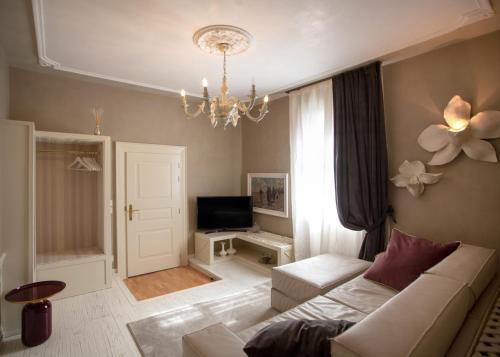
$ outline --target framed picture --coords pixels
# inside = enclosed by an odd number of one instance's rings
[[[247,194],[253,198],[253,211],[259,213],[267,214],[282,217],[288,217],[288,173],[249,173],[247,180]]]

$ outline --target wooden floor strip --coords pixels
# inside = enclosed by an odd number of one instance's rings
[[[151,298],[182,290],[209,283],[215,280],[190,266],[181,266],[183,267],[178,267],[124,279],[124,282],[137,300],[142,300]]]

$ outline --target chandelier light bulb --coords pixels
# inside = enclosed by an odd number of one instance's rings
[[[206,88],[207,86],[208,88],[208,82],[206,78],[203,78],[202,82],[202,86]]]
[[[183,90],[182,88],[180,93],[182,97],[185,97],[186,93],[184,89]]]
[[[264,102],[267,103],[268,103],[269,99],[268,95],[267,94],[264,98]]]

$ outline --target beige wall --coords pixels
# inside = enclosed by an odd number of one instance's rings
[[[221,128],[213,129],[210,125],[209,120],[203,117],[187,120],[184,115],[178,98],[148,91],[124,87],[119,85],[98,83],[94,80],[77,79],[56,73],[45,74],[11,67],[10,76],[10,91],[11,95],[10,108],[11,118],[17,120],[34,121],[37,130],[44,130],[77,133],[93,133],[93,120],[89,110],[93,107],[100,107],[104,108],[103,135],[110,135],[113,141],[120,141],[187,146],[187,179],[189,203],[190,240],[189,251],[193,252],[192,233],[196,227],[195,215],[196,209],[195,198],[199,195],[240,195],[241,149],[241,128],[230,128],[225,131]]]
[[[440,49],[393,64],[383,66],[383,77],[389,156],[389,172],[391,177],[395,175],[399,166],[405,159],[427,161],[433,156],[419,147],[416,141],[421,131],[431,124],[443,123],[442,111],[453,95],[458,94],[472,103],[473,113],[484,110],[500,110],[500,31]],[[471,243],[500,249],[500,164],[484,163],[470,160],[463,154],[449,165],[428,169],[433,172],[444,172],[444,176],[438,184],[426,187],[426,191],[420,199],[414,199],[405,189],[397,189],[390,183],[390,198],[395,208],[398,222],[397,227],[412,233],[438,241],[460,240]],[[289,172],[289,146],[288,97],[271,102],[271,114],[257,126],[247,122],[243,126],[243,166],[242,189],[246,189],[246,172]],[[292,220],[257,214],[256,219],[263,229],[292,236]],[[500,138],[491,141],[496,148],[500,159]]]
[[[471,103],[473,113],[485,110],[500,110],[500,31],[430,52],[383,68],[383,77],[389,156],[389,170],[392,177],[404,159],[427,162],[433,156],[417,146],[417,137],[428,125],[443,123],[443,109],[452,96],[458,94]],[[427,187],[423,196],[418,199],[412,198],[408,192],[390,185],[390,197],[396,211],[397,226],[406,231],[438,241],[462,240],[466,242],[500,249],[500,164],[485,163],[471,160],[462,153],[456,160],[446,165],[428,169],[433,172],[445,172],[440,183]],[[500,158],[500,139],[491,140]]]
[[[205,194],[237,194],[246,192],[246,174],[250,172],[290,172],[288,97],[270,102],[270,114],[258,125],[243,118],[242,129],[212,130],[207,120],[201,118],[188,121],[184,119],[177,98],[109,85],[11,68],[11,117],[20,120],[35,121],[37,128],[43,130],[89,133],[92,129],[92,120],[88,112],[93,105],[105,108],[104,134],[112,136],[113,140],[142,142],[188,146],[188,188],[190,199],[190,230],[195,230],[195,196]],[[500,31],[485,36],[463,42],[383,67],[383,75],[390,168],[390,176],[396,175],[398,165],[405,159],[428,161],[431,155],[420,148],[416,142],[418,134],[430,124],[442,122],[442,110],[452,95],[459,94],[472,103],[474,113],[487,109],[500,109]],[[470,160],[463,155],[448,165],[430,170],[445,173],[441,182],[433,186],[428,186],[424,195],[416,200],[404,190],[390,186],[391,201],[396,209],[399,228],[439,241],[459,239],[467,242],[500,248],[500,226],[496,222],[500,217],[500,164],[483,163]],[[255,215],[257,223],[265,230],[292,237],[291,211],[288,219],[259,214]],[[500,140],[492,140],[500,156]]]
[[[271,112],[258,124],[245,119],[243,122],[242,142],[243,140],[242,173],[242,192],[247,192],[247,173],[290,173],[289,121],[289,105],[288,96],[280,99],[270,102],[269,108]],[[291,238],[293,234],[291,214],[291,203],[289,198],[289,218],[284,218],[261,214],[255,214],[255,220],[263,230],[287,236]]]

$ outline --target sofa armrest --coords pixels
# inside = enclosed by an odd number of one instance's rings
[[[345,332],[335,337],[331,342],[332,355],[339,357],[361,356],[368,357],[405,356],[418,357],[440,357],[445,355],[462,324],[467,314],[471,297],[465,283],[430,274],[424,274],[393,298]]]
[[[183,336],[182,340],[183,350],[183,357],[244,357],[248,356],[243,352],[244,343],[241,339],[220,322],[219,324],[212,325],[203,329]]]
[[[331,350],[331,356],[338,357],[360,357],[360,355],[352,351],[346,347],[338,343],[333,339],[330,340]]]

